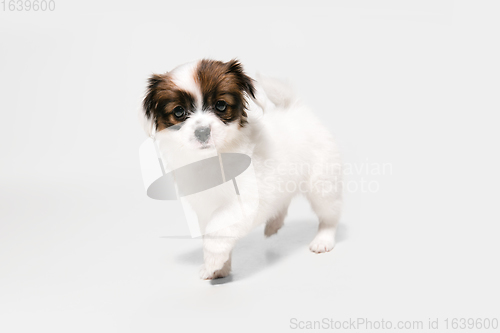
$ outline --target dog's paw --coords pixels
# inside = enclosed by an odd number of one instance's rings
[[[200,272],[200,278],[205,280],[209,280],[218,278],[222,278],[228,276],[231,270],[231,257],[220,255],[209,255],[205,254],[205,262],[201,268],[199,274]]]
[[[331,251],[334,247],[335,246],[335,242],[334,237],[323,235],[317,235],[313,241],[310,244],[309,248],[312,252],[317,253],[323,253]]]
[[[277,232],[283,225],[283,219],[278,219],[280,218],[273,220],[267,222],[265,228],[264,233],[266,237],[269,237],[277,233]]]
[[[231,268],[230,264],[225,263],[221,269],[215,270],[212,268],[208,267],[204,264],[201,268],[199,273],[201,279],[206,280],[221,278],[228,276],[230,272]]]

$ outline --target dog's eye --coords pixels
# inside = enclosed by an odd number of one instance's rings
[[[174,108],[173,112],[175,116],[175,117],[180,118],[181,118],[185,115],[185,111],[183,107],[179,106],[178,106]]]
[[[215,107],[218,111],[222,112],[226,110],[227,104],[225,101],[220,100],[216,102]]]

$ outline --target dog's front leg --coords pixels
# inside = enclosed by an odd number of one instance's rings
[[[227,230],[223,230],[220,232],[215,232],[204,236],[203,240],[204,264],[200,271],[200,278],[205,279],[212,279],[225,277],[229,275],[231,268],[231,252],[236,242],[236,238],[228,234]]]
[[[212,245],[207,245],[207,240],[205,237],[204,242],[204,263],[200,271],[200,278],[207,280],[221,278],[228,276],[231,270],[231,251],[227,252],[215,252],[211,250]]]
[[[213,217],[207,229],[216,229],[215,231],[207,232],[203,238],[204,264],[201,268],[199,276],[203,279],[211,279],[220,278],[228,276],[231,270],[231,253],[237,240],[245,235],[249,229],[249,224],[241,213],[242,211],[241,206],[231,206],[217,212]],[[222,227],[218,227],[219,223],[226,226]],[[228,221],[239,221],[231,224]]]

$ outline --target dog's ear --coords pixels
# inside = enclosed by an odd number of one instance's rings
[[[155,115],[158,104],[157,92],[159,84],[162,82],[163,78],[161,75],[153,74],[148,80],[148,84],[146,94],[143,101],[143,106],[140,117],[142,122],[143,127],[147,135],[150,137],[156,128],[156,119]]]
[[[232,74],[236,77],[238,84],[239,88],[252,98],[255,98],[255,91],[254,80],[244,73],[243,67],[239,61],[234,59],[227,63],[227,73]]]

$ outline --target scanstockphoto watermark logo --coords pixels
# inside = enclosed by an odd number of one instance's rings
[[[264,160],[255,159],[244,153],[222,153],[212,150],[200,156],[195,156],[182,163],[168,159],[168,155],[164,158],[154,138],[149,138],[141,146],[139,152],[144,185],[148,197],[158,200],[177,200],[181,202],[192,237],[197,237],[224,229],[239,221],[254,221],[260,202],[260,193],[269,193],[273,194],[302,192],[307,195],[320,196],[330,199],[344,191],[352,192],[375,193],[380,190],[380,177],[392,175],[392,164],[388,163],[315,163],[286,163],[272,159]],[[220,213],[219,207],[229,206],[230,218],[212,218]]]
[[[423,330],[453,330],[496,331],[499,327],[499,322],[498,318],[492,317],[482,317],[478,318],[472,317],[450,318],[428,318],[425,320],[389,320],[382,318],[378,319],[360,318],[349,318],[344,320],[340,320],[331,318],[324,318],[317,320],[305,320],[297,318],[290,318],[289,323],[289,328],[293,330],[335,330],[340,331],[353,330],[374,331],[397,330],[408,330],[412,331]]]
[[[4,12],[50,12],[55,11],[56,7],[56,0],[2,0],[0,3],[0,10]]]
[[[332,192],[367,193],[376,193],[380,191],[385,177],[390,177],[393,173],[393,164],[389,162],[376,162],[372,161],[337,163],[326,164],[294,163],[276,163],[273,159],[268,159],[260,165],[266,171],[262,172],[265,176],[263,183],[269,190],[284,193],[300,192],[305,193],[312,192],[326,194]],[[313,175],[306,180],[298,180],[297,175]]]
[[[420,330],[424,329],[424,321],[419,320],[411,321],[394,321],[383,319],[372,320],[367,318],[351,318],[344,320],[338,320],[331,318],[323,318],[319,320],[301,320],[297,318],[291,318],[289,322],[289,328],[296,330],[373,330],[387,330],[391,329],[410,330]]]

